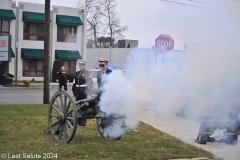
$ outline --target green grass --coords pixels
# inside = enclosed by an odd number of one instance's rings
[[[58,159],[114,159],[135,159],[139,160],[144,159],[166,159],[189,158],[204,157],[209,158],[213,158],[212,154],[199,148],[187,144],[146,124],[142,123],[138,126],[137,131],[131,130],[127,131],[125,135],[118,141],[114,141],[102,138],[98,132],[95,119],[87,120],[87,126],[83,127],[78,126],[76,133],[72,141],[68,144],[61,144],[54,141],[51,135],[44,132],[47,127],[47,119],[48,105],[37,105],[0,105],[0,153],[7,153],[11,156],[13,154],[20,154],[22,159],[24,153],[31,154],[38,154],[42,156],[46,153],[51,153],[57,154]]]

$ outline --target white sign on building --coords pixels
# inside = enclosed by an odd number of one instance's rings
[[[11,36],[9,35],[2,35],[4,36],[0,36],[0,61],[10,61],[11,59]]]

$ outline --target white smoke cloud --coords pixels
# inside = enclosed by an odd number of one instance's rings
[[[107,113],[112,113],[119,112],[127,117],[125,124],[131,129],[135,129],[139,123],[134,117],[139,117],[139,113],[146,110],[153,111],[155,116],[166,117],[172,117],[180,114],[181,110],[185,107],[189,110],[187,117],[196,120],[202,116],[208,115],[210,110],[217,111],[221,110],[226,111],[226,107],[237,107],[240,103],[240,57],[239,59],[240,51],[236,54],[231,54],[231,52],[225,52],[224,47],[219,47],[215,46],[214,49],[208,48],[201,46],[187,52],[176,52],[166,53],[165,59],[163,55],[158,55],[156,60],[154,54],[144,49],[137,49],[132,51],[127,60],[125,72],[119,71],[114,71],[104,78],[104,91],[101,97],[100,106],[103,111]],[[104,132],[113,137],[117,137],[113,134],[121,132],[111,132],[107,127]],[[213,147],[212,152],[218,155],[222,155],[216,151]],[[176,133],[180,135],[185,134],[184,130],[183,132]],[[151,120],[151,117],[144,117],[145,118]],[[231,154],[238,154],[238,151]]]
[[[133,128],[137,127],[138,123],[131,118],[134,117],[139,117],[139,112],[146,110],[153,111],[156,116],[172,116],[181,115],[182,109],[188,109],[187,117],[196,120],[202,116],[212,114],[221,110],[225,112],[227,107],[240,107],[240,44],[240,25],[239,16],[233,15],[228,12],[221,11],[215,12],[196,9],[196,12],[187,14],[186,9],[184,16],[179,16],[178,20],[174,21],[173,15],[181,15],[181,12],[175,13],[171,9],[172,14],[168,17],[171,21],[173,28],[169,29],[167,33],[181,37],[186,36],[188,40],[194,39],[194,41],[185,41],[185,48],[183,52],[175,51],[155,56],[151,49],[133,49],[126,61],[125,74],[116,71],[108,75],[108,80],[103,87],[105,91],[102,95],[100,105],[103,111],[110,113],[120,111],[127,117],[127,124]],[[154,42],[154,38],[148,41]],[[195,37],[200,37],[197,41]],[[151,28],[148,28],[150,33]],[[232,155],[237,155],[233,152]],[[213,148],[214,153],[217,154]]]
[[[115,71],[104,78],[104,92],[102,95],[100,105],[102,110],[108,113],[121,112],[125,115],[133,117],[141,111],[146,110],[152,110],[159,116],[174,116],[180,113],[183,107],[189,107],[192,117],[198,117],[202,115],[216,107],[228,107],[240,105],[239,94],[240,80],[240,73],[239,52],[233,54],[229,48],[229,43],[218,41],[209,46],[205,44],[194,45],[196,46],[192,49],[181,52],[174,51],[161,56],[161,54],[156,57],[150,49],[133,49],[126,62],[126,72]]]

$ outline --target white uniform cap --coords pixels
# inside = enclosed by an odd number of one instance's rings
[[[78,62],[78,65],[86,65],[87,62],[85,61],[82,61]]]
[[[104,58],[99,58],[98,60],[99,64],[103,64],[108,63],[108,60]]]

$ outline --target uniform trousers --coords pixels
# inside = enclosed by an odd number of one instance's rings
[[[59,84],[59,92],[61,90],[62,86],[64,86],[64,90],[67,91],[67,82],[65,81],[60,81]]]

